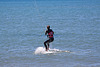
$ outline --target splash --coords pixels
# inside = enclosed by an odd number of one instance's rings
[[[51,49],[49,48],[48,52],[47,50],[46,52],[44,47],[39,47],[35,50],[34,54],[51,54],[56,53],[67,52],[71,52],[69,51],[64,51],[57,49]]]
[[[34,54],[43,54],[54,53],[51,51],[45,51],[45,48],[43,47],[39,47],[35,50]]]

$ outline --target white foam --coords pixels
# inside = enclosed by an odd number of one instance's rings
[[[54,53],[50,51],[45,51],[45,48],[43,47],[38,47],[35,51],[34,53],[37,54],[43,54]]]
[[[51,49],[49,48],[48,52],[47,50],[46,52],[44,47],[39,47],[35,50],[34,54],[48,54],[52,53],[65,52],[71,52],[69,51],[64,51],[57,49]]]

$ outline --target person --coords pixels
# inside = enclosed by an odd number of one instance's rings
[[[53,33],[54,35],[54,33],[52,29],[51,30],[49,25],[48,24],[47,29],[45,32],[45,36],[46,34],[49,39],[44,42],[44,46],[45,46],[47,52],[49,49],[49,43],[54,41]]]

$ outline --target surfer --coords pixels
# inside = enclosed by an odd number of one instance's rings
[[[53,38],[54,31],[53,33],[52,28],[51,30],[49,25],[48,24],[47,29],[45,32],[45,36],[46,34],[47,36],[49,39],[44,42],[44,46],[45,46],[47,52],[49,49],[49,43],[54,41],[54,36]],[[47,35],[47,34],[48,34],[49,35]]]

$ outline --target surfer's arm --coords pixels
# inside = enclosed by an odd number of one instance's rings
[[[45,35],[47,35],[47,29],[45,32]]]
[[[53,33],[54,35],[54,30]]]
[[[52,31],[54,35],[54,31],[52,29]]]

